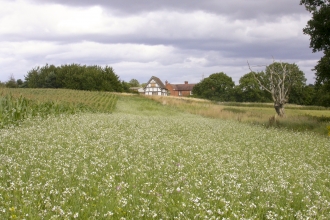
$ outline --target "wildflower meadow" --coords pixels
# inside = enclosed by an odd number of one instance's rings
[[[6,219],[330,219],[330,138],[306,132],[296,132],[241,123],[233,120],[213,119],[187,113],[139,96],[119,96],[116,107],[112,113],[94,112],[83,112],[75,114],[51,115],[45,118],[28,118],[18,125],[0,129],[0,219]]]

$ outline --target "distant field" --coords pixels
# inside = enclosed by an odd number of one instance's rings
[[[236,120],[205,117],[185,112],[167,102],[158,102],[138,96],[118,96],[117,105],[112,113],[84,112],[71,115],[66,114],[52,115],[46,118],[28,118],[19,125],[0,130],[0,219],[330,219],[330,139],[307,132],[297,132],[241,122]]]

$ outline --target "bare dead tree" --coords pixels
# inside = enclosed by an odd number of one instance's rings
[[[285,115],[284,108],[285,104],[287,103],[290,90],[292,84],[291,82],[290,75],[290,71],[288,67],[287,69],[287,65],[280,62],[279,63],[280,71],[274,67],[277,65],[272,65],[268,66],[269,73],[268,78],[269,81],[266,86],[266,84],[261,82],[259,78],[257,77],[255,73],[251,68],[249,62],[247,62],[250,70],[253,73],[254,77],[262,89],[263,89],[270,93],[274,102],[274,107],[277,114],[277,115],[282,117]],[[275,64],[275,62],[273,59],[273,64]]]

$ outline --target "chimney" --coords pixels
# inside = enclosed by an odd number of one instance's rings
[[[165,82],[165,85],[169,84],[168,83],[167,79]]]
[[[185,84],[188,84],[188,81],[184,81]]]

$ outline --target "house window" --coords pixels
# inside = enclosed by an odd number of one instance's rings
[[[193,95],[192,91],[190,91],[190,95]]]
[[[180,90],[179,92],[179,96],[182,96],[182,92]]]
[[[152,92],[152,95],[158,95],[158,92]]]

